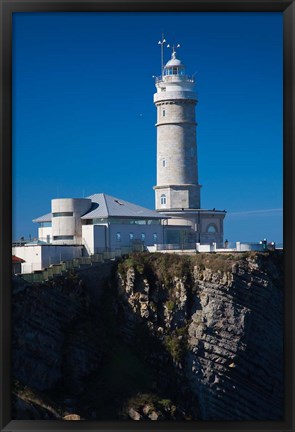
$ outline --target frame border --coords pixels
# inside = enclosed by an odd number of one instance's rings
[[[1,45],[0,72],[1,83],[0,88],[0,171],[1,175],[0,190],[0,307],[1,327],[0,350],[0,427],[2,432],[19,431],[62,431],[66,430],[95,431],[119,431],[128,430],[136,432],[149,430],[176,431],[194,430],[205,431],[273,431],[290,432],[295,430],[294,416],[295,412],[294,401],[294,368],[293,364],[294,350],[294,295],[292,291],[295,279],[294,252],[295,239],[294,226],[295,163],[294,156],[295,134],[295,87],[294,83],[295,71],[295,0],[186,0],[182,2],[175,0],[148,1],[125,0],[90,0],[83,2],[79,0],[31,0],[0,0],[0,41]],[[12,46],[12,16],[13,12],[282,12],[284,21],[283,102],[284,189],[283,193],[284,205],[284,270],[285,274],[284,357],[285,413],[283,422],[240,421],[168,422],[108,422],[88,421],[74,422],[43,420],[11,420],[11,296],[11,262],[12,216]]]

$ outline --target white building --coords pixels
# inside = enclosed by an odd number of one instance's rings
[[[92,254],[107,250],[121,249],[123,247],[131,247],[135,244],[140,244],[147,246],[163,242],[163,227],[160,221],[166,218],[154,211],[108,195],[102,193],[92,195],[86,198],[79,198],[75,199],[71,198],[55,199],[51,200],[51,212],[35,219],[32,221],[39,224],[38,233],[38,239],[54,245],[83,245],[87,254]]]
[[[32,221],[38,224],[38,240],[19,246],[13,246],[13,254],[26,261],[22,265],[22,273],[35,271],[63,261],[109,251],[124,253],[163,243],[163,232],[164,226],[162,222],[166,217],[161,215],[157,212],[99,192],[86,198],[73,198],[51,199],[51,212],[37,218]]]
[[[196,138],[196,128],[195,107],[197,103],[197,96],[194,90],[195,84],[194,78],[187,75],[183,64],[176,56],[176,52],[173,46],[172,57],[163,68],[161,77],[156,78],[156,87],[157,91],[154,96],[154,100],[157,110],[157,184],[154,188],[155,192],[155,206],[158,213],[168,217],[164,243],[181,244],[197,243],[206,244],[216,243],[218,247],[223,245],[223,221],[227,211],[209,210],[201,209],[200,191],[201,187],[198,181],[198,164]],[[161,41],[162,47],[165,41]]]
[[[38,241],[30,243],[27,243],[21,246],[15,246],[11,249],[13,254],[17,254],[17,252],[24,262],[21,263],[21,270],[14,273],[31,273],[35,271],[39,271],[51,266],[51,265],[58,264],[62,261],[69,261],[83,256],[83,246],[79,245],[59,245],[47,244],[43,242]]]

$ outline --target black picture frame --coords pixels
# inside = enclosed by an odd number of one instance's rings
[[[295,135],[294,131],[295,95],[294,77],[295,73],[295,5],[293,0],[249,0],[245,1],[229,0],[155,1],[141,1],[131,0],[103,1],[95,0],[85,1],[31,0],[0,0],[1,64],[1,93],[0,100],[1,106],[0,129],[1,133],[0,162],[1,181],[0,186],[0,260],[1,266],[0,277],[1,295],[0,299],[1,311],[1,358],[0,362],[1,404],[1,416],[0,421],[1,431],[54,431],[69,430],[94,431],[145,430],[180,431],[185,430],[236,431],[240,430],[251,431],[295,431],[294,416],[294,368],[293,364],[294,346],[294,253],[295,238],[294,233],[294,184],[295,168],[294,157]],[[109,422],[86,421],[74,422],[65,421],[11,420],[11,257],[10,253],[12,234],[12,83],[11,75],[12,67],[12,13],[17,12],[92,12],[126,12],[283,12],[284,24],[284,42],[283,81],[284,101],[283,105],[284,179],[284,261],[285,283],[284,355],[285,412],[283,421],[277,422],[236,421],[172,422]]]

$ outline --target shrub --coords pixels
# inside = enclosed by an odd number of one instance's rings
[[[171,356],[174,360],[178,362],[181,361],[184,355],[187,348],[187,342],[186,338],[187,334],[187,327],[185,326],[175,330],[174,332],[169,335],[166,335],[164,339],[164,345],[167,351]]]
[[[171,311],[173,310],[175,306],[175,302],[172,300],[168,300],[165,304],[168,310]]]

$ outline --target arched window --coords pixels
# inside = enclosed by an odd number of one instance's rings
[[[209,226],[208,224],[207,231],[209,233],[216,233],[217,231],[217,229],[215,225],[214,224],[210,224]]]
[[[166,110],[164,109],[162,109],[162,116],[165,117],[166,115]]]
[[[162,194],[160,198],[160,201],[161,205],[166,205],[166,195],[164,194]]]
[[[166,167],[167,165],[166,159],[164,157],[162,160],[162,167]]]

